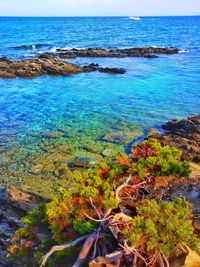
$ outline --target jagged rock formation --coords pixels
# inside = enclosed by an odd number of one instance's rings
[[[187,119],[181,120],[173,120],[169,122],[165,125],[163,125],[163,129],[167,131],[166,135],[161,135],[157,137],[161,143],[167,145],[174,146],[182,150],[184,152],[183,153],[182,157],[186,160],[193,161],[197,163],[200,163],[200,115],[192,117],[188,117]]]
[[[23,267],[23,264],[20,262],[15,261],[15,262],[10,261],[6,256],[8,252],[7,253],[7,248],[9,247],[12,236],[13,237],[16,230],[23,226],[20,220],[25,215],[27,211],[35,208],[37,204],[44,200],[41,198],[12,187],[5,190],[0,190],[0,266],[5,267],[9,266],[10,267]]]
[[[28,78],[32,78],[44,75],[46,74],[59,76],[60,75],[64,76],[65,75],[70,75],[77,74],[83,72],[96,71],[105,72],[111,74],[124,74],[126,71],[120,68],[102,68],[98,66],[100,65],[95,64],[91,64],[87,66],[82,67],[75,64],[69,63],[58,59],[54,56],[44,56],[39,58],[23,60],[24,61],[12,61],[4,57],[0,59],[0,78],[14,78],[19,77]]]
[[[180,50],[176,48],[160,47],[145,47],[143,48],[137,48],[117,49],[109,49],[111,50],[100,48],[96,48],[78,49],[72,48],[74,49],[57,49],[57,55],[61,58],[67,58],[86,57],[115,57],[119,58],[128,57],[137,57],[154,58],[158,57],[157,54],[175,54],[179,52]]]

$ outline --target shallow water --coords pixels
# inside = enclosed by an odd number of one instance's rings
[[[13,177],[14,184],[22,184],[28,175],[33,175],[32,180],[36,179],[38,174],[31,171],[34,166],[38,166],[42,160],[61,152],[58,147],[65,145],[71,148],[58,162],[64,164],[79,155],[94,156],[101,160],[99,155],[103,149],[108,148],[123,150],[123,146],[102,142],[102,136],[111,131],[131,131],[137,129],[147,132],[151,127],[157,127],[171,119],[199,114],[200,108],[200,72],[199,68],[200,60],[200,17],[167,17],[143,18],[139,21],[130,20],[126,18],[119,17],[117,18],[0,18],[0,55],[18,59],[29,57],[45,51],[54,51],[55,47],[129,47],[154,45],[159,46],[173,46],[190,51],[186,53],[180,53],[176,55],[162,55],[157,59],[134,58],[115,59],[111,58],[76,59],[70,61],[84,65],[90,63],[97,63],[102,66],[121,67],[126,69],[127,73],[123,75],[111,75],[97,72],[80,74],[68,77],[57,77],[45,76],[34,79],[16,79],[10,80],[0,79],[0,144],[1,184],[10,183]],[[39,178],[45,178],[47,173],[43,171]],[[30,49],[29,45],[35,44],[37,48]],[[91,148],[97,146],[96,152]],[[52,173],[48,171],[48,176]]]

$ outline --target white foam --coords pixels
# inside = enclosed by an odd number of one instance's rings
[[[179,50],[178,53],[189,53],[189,50]]]

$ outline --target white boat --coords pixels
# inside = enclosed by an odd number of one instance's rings
[[[129,18],[129,19],[136,20],[141,20],[141,18],[137,16],[132,16],[130,17]]]

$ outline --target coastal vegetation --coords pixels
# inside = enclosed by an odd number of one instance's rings
[[[17,230],[8,251],[8,256],[24,260],[28,266],[62,266],[62,263],[70,263],[69,266],[101,266],[100,264],[115,266],[166,266],[178,256],[184,254],[188,248],[200,253],[200,241],[192,226],[192,206],[183,198],[167,199],[167,190],[173,183],[181,183],[189,179],[190,170],[189,163],[181,159],[181,151],[176,148],[162,144],[153,137],[135,146],[129,156],[118,157],[102,162],[98,167],[86,168],[81,172],[76,172],[50,202],[39,205],[36,210],[29,211],[22,221],[25,226]]]

